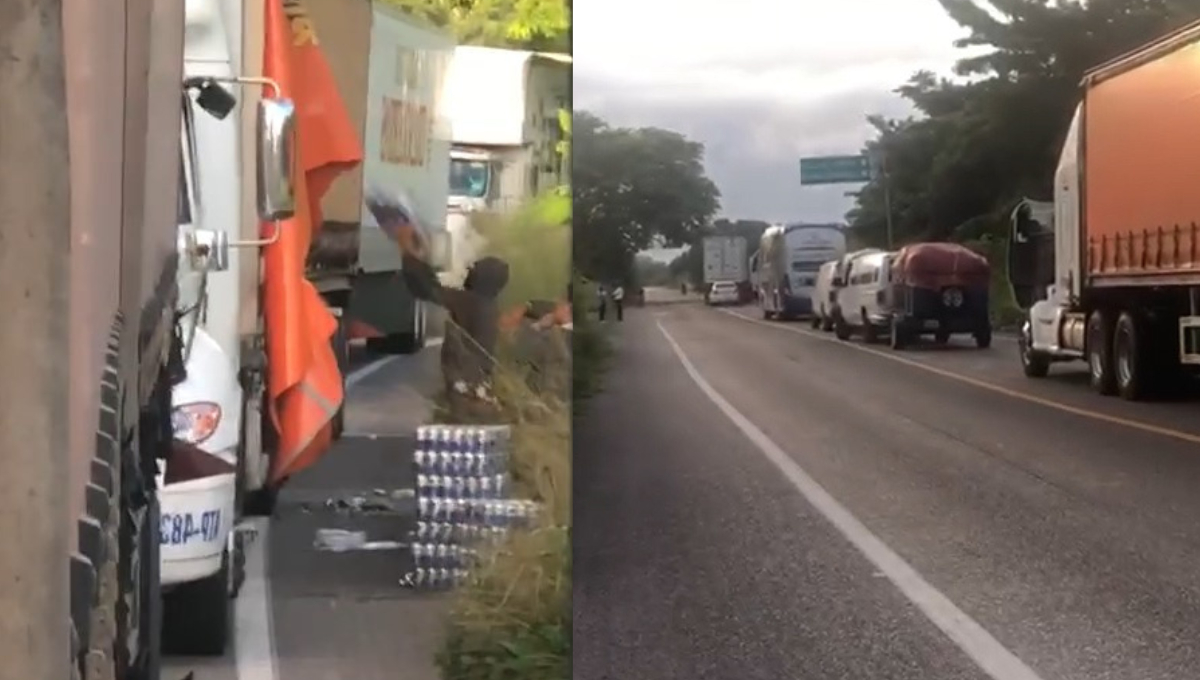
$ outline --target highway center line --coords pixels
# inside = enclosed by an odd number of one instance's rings
[[[820,513],[856,548],[916,607],[990,677],[996,680],[1041,680],[1040,676],[994,638],[991,634],[921,576],[918,572],[874,534],[812,478],[781,448],[726,400],[705,380],[661,321],[656,321],[658,327],[691,379],[717,408],[777,467],[814,509]]]
[[[929,365],[925,363],[856,343],[843,341],[801,328],[787,326],[752,318],[726,310],[717,310],[747,323],[756,324],[775,329],[799,334],[810,338],[863,352],[1000,394],[1087,418],[1167,437],[1193,444],[1200,444],[1200,435],[1073,406],[1025,392],[1008,388],[983,380]]]
[[[349,390],[366,378],[403,356],[415,356],[413,355],[389,355],[377,359],[365,365],[346,375],[344,389]],[[425,347],[430,348],[438,347],[442,345],[444,340],[441,336],[427,339]]]

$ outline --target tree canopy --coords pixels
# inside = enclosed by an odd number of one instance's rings
[[[687,244],[707,225],[720,206],[718,188],[705,174],[703,162],[704,146],[676,132],[655,128],[618,128],[585,111],[576,111],[572,120],[572,154],[576,161],[572,173],[574,255],[575,267],[591,279],[627,279],[632,273],[636,253],[657,244],[673,247]]]
[[[385,0],[390,3],[430,23],[450,30],[461,44],[548,51],[570,52],[571,0]]]
[[[919,71],[895,91],[911,102],[919,114],[903,120],[868,117],[877,134],[863,151],[882,156],[886,173],[863,187],[848,218],[857,236],[870,245],[885,244],[886,220],[883,181],[889,181],[896,243],[945,238],[964,240],[1000,233],[1000,217],[1021,197],[1048,199],[1059,148],[1080,93],[1078,85],[1085,71],[1199,17],[1200,2],[1186,0],[938,0],[949,15],[969,33],[955,45],[982,53],[958,60],[955,70],[960,78],[952,81]]]

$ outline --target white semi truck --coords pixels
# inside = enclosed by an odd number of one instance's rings
[[[205,477],[173,485],[170,465],[160,472],[163,490],[161,578],[164,591],[163,644],[170,652],[197,655],[220,655],[231,637],[231,601],[240,585],[245,535],[238,526],[245,515],[269,513],[277,490],[298,455],[317,456],[328,441],[315,432],[313,443],[298,448],[289,428],[296,421],[279,405],[279,430],[267,416],[270,400],[282,391],[271,382],[269,335],[304,349],[323,348],[333,362],[330,334],[320,335],[312,318],[303,324],[267,310],[267,287],[281,283],[287,248],[296,248],[293,231],[306,225],[280,221],[291,217],[296,201],[291,188],[300,167],[295,102],[280,97],[281,82],[264,77],[266,61],[289,61],[288,51],[306,43],[303,9],[289,0],[186,0],[183,67],[189,94],[183,98],[178,167],[179,338],[184,350],[185,379],[174,387],[172,423],[177,448],[210,454]],[[295,278],[303,281],[302,253],[293,253]],[[267,55],[271,18],[275,18],[274,57]],[[341,401],[340,384],[322,394]],[[322,402],[328,421],[338,405]],[[296,327],[312,337],[297,338]]]
[[[184,77],[185,6],[168,0],[130,0],[116,9],[87,2],[27,3],[17,11],[19,39],[6,45],[11,58],[0,70],[1,112],[7,134],[0,138],[0,202],[7,217],[0,226],[0,293],[10,317],[0,337],[6,381],[21,397],[0,399],[0,434],[7,452],[2,488],[6,536],[18,547],[0,559],[8,621],[3,627],[6,677],[99,680],[159,680],[164,589],[235,571],[228,558],[233,517],[228,502],[236,468],[224,451],[209,451],[185,441],[210,423],[211,412],[199,413],[179,401],[208,367],[206,345],[198,339],[195,275],[220,258],[209,242],[191,236],[188,228],[199,215],[190,132],[199,120],[225,117],[229,98],[206,83]],[[271,96],[249,111],[247,161],[260,181],[247,197],[248,209],[271,225],[290,216],[294,206],[291,159],[292,104],[286,99]],[[190,612],[203,637],[207,609]]]
[[[1082,82],[1082,99],[1070,123],[1054,177],[1053,205],[1025,200],[1013,212],[1008,271],[1017,303],[1029,310],[1020,337],[1020,358],[1026,376],[1044,377],[1054,362],[1082,360],[1088,363],[1091,386],[1100,393],[1138,400],[1173,382],[1200,363],[1200,196],[1186,180],[1200,167],[1200,139],[1193,132],[1200,115],[1200,99],[1191,95],[1200,76],[1200,21],[1089,71]]]
[[[363,200],[370,186],[389,191],[402,190],[409,196],[420,222],[438,249],[446,237],[450,166],[451,126],[443,104],[447,75],[454,49],[453,37],[405,14],[386,2],[367,0],[303,0],[310,26],[327,58],[342,100],[364,147],[362,163],[338,176],[321,202],[322,221],[308,256],[308,274],[330,306],[343,311],[348,339],[364,339],[371,350],[386,353],[413,353],[425,346],[430,311],[408,291],[400,275],[401,252],[379,228]]]
[[[571,109],[571,55],[461,45],[455,49],[445,86],[445,108],[451,127],[448,210],[449,262],[443,277],[450,283],[459,283],[471,262],[477,257],[483,245],[482,236],[471,228],[470,214],[477,211],[506,211],[517,208],[542,192],[566,184],[570,169],[557,147],[563,138],[558,112]]]

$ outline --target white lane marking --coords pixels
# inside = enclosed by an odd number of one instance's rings
[[[406,355],[388,355],[380,358],[359,368],[347,375],[345,380],[344,389],[348,390],[366,378],[380,370],[394,361]],[[425,347],[430,348],[438,347],[442,345],[444,340],[441,336],[427,339]]]
[[[245,580],[235,602],[235,629],[237,633],[235,644],[236,671],[238,680],[278,680],[279,674],[274,638],[271,587],[269,579],[269,518],[255,518],[247,521],[253,526],[254,538],[246,548]]]
[[[699,372],[673,337],[659,320],[658,327],[692,380],[709,399],[783,474],[809,503],[819,512],[887,578],[915,606],[993,680],[1042,680],[1033,670],[995,639],[991,634],[927,581],[899,555],[885,544],[812,478],[780,447],[717,392]]]

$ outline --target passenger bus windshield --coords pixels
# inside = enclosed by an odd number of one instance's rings
[[[471,161],[451,159],[449,190],[451,195],[473,198],[484,198],[487,194],[490,175],[490,169],[488,163],[480,161]]]

